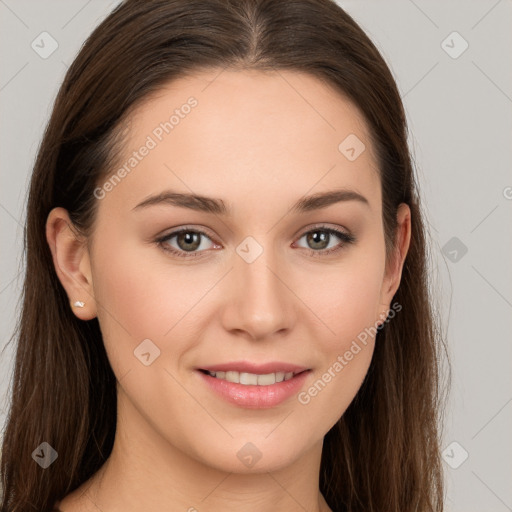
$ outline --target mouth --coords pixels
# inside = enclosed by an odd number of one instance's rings
[[[233,371],[212,371],[204,369],[198,369],[203,373],[210,376],[227,382],[249,386],[268,386],[293,379],[296,376],[309,371],[309,369],[292,372],[279,371],[274,373],[261,374],[257,374],[245,372]]]
[[[270,373],[256,373],[242,372],[226,368],[226,365],[210,369],[196,368],[196,373],[205,386],[215,394],[235,406],[251,409],[270,409],[283,403],[299,392],[305,384],[312,369],[306,369],[290,365],[286,365],[273,365],[277,371]],[[269,372],[270,368],[256,370]],[[230,364],[232,368],[237,366]],[[288,372],[278,370],[288,370]]]

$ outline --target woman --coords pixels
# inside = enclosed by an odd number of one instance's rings
[[[31,181],[26,230],[27,267],[11,408],[3,443],[2,474],[4,493],[1,511],[178,511],[441,511],[443,490],[439,451],[438,326],[428,288],[426,235],[407,140],[406,116],[393,77],[374,45],[350,16],[331,0],[197,0],[126,0],[90,36],[67,73],[42,142]]]

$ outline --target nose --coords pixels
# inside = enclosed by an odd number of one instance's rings
[[[258,258],[250,263],[234,253],[234,269],[230,272],[229,287],[226,291],[227,299],[222,316],[223,325],[226,330],[232,332],[243,332],[248,338],[262,340],[290,329],[294,322],[296,317],[297,300],[289,284],[290,273],[285,271],[283,265],[279,263],[270,249],[264,249]]]

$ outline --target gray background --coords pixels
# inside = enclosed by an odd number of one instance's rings
[[[410,127],[410,142],[416,165],[425,208],[434,238],[431,273],[441,304],[453,369],[453,380],[443,442],[447,486],[447,510],[457,512],[512,512],[512,428],[512,388],[510,323],[512,306],[512,199],[511,146],[512,68],[510,64],[512,5],[510,0],[471,1],[347,0],[338,2],[356,19],[376,44],[393,71],[405,103]],[[1,318],[0,349],[5,347],[14,329],[23,274],[21,255],[26,192],[36,152],[56,94],[66,69],[89,34],[118,1],[79,0],[57,1],[0,0],[1,69],[0,74],[1,143],[0,214],[0,312]],[[13,365],[13,343],[9,344],[0,359],[0,425],[4,425],[8,403],[7,391]],[[58,50],[43,60],[30,45],[45,30],[58,42]],[[469,46],[461,55],[465,40]]]

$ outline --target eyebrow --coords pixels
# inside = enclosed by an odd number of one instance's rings
[[[150,196],[134,207],[132,210],[138,210],[147,208],[156,205],[163,205],[176,206],[213,214],[227,216],[231,216],[231,210],[222,199],[212,198],[194,194],[179,193],[171,190],[167,190],[156,195]],[[344,189],[319,193],[304,197],[300,199],[292,206],[291,211],[295,213],[304,213],[310,211],[329,207],[329,206],[339,202],[356,201],[369,206],[368,200],[360,194],[352,190]]]

